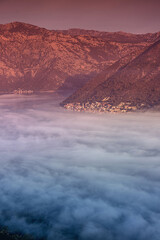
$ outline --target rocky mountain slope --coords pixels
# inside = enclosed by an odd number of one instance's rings
[[[137,56],[155,41],[160,35],[160,33],[152,34],[138,35],[122,33],[106,33],[94,31],[79,30],[57,31],[49,30],[28,24],[16,22],[4,25],[0,25],[0,92],[11,92],[19,88],[24,90],[43,91],[62,89],[76,89],[82,87],[86,82],[118,61],[122,58],[131,55]]]
[[[137,43],[146,42],[151,43],[159,39],[160,35],[160,32],[155,33],[139,34],[126,33],[121,31],[117,32],[107,32],[91,30],[77,29],[71,29],[67,30],[59,31],[60,32],[74,36],[81,35],[89,35],[93,37],[97,37],[100,38],[105,39],[108,41],[110,41],[122,43]]]
[[[125,57],[123,63],[121,60],[114,64],[104,73],[98,75],[67,99],[62,103],[68,108],[72,108],[84,110],[91,110],[106,111],[135,110],[143,108],[148,108],[160,104],[160,40],[158,40],[144,51],[136,57],[134,57],[128,61]]]

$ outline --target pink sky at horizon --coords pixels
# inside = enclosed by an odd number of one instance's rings
[[[17,21],[29,23],[42,27],[50,29],[63,29],[76,28],[91,29],[103,31],[108,31],[112,32],[117,31],[123,31],[128,32],[139,33],[156,32],[160,31],[160,0],[111,0],[92,0],[94,1],[88,0],[84,1],[84,0],[79,1],[73,0],[22,0],[0,0],[0,24],[8,23],[10,22]]]

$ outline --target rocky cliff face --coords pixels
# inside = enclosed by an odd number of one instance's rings
[[[104,33],[93,31],[82,31],[78,32],[68,31],[51,31],[28,24],[16,22],[4,25],[0,25],[0,92],[10,92],[19,88],[27,90],[32,90],[37,91],[44,90],[56,90],[60,88],[66,89],[68,88],[75,89],[80,87],[90,79],[106,69],[123,57],[131,54],[137,56],[159,37],[159,33],[153,34],[140,35],[138,38],[137,35],[121,33]]]

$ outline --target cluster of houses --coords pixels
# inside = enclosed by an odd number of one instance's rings
[[[89,103],[91,102],[83,103],[69,103],[64,106],[67,110],[68,109],[80,112],[82,111],[87,112],[108,112],[117,113],[124,112],[122,113],[128,112],[135,111],[140,108],[140,106],[138,107],[133,105],[129,102],[123,103],[125,102],[122,102],[118,105],[117,106],[113,106],[113,105],[105,101],[101,101],[103,102],[95,102]],[[141,104],[141,106],[142,108],[144,104]]]
[[[14,94],[33,94],[33,90],[25,90],[18,88],[18,89],[13,91]]]

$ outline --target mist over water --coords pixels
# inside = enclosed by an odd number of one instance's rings
[[[0,96],[0,214],[0,225],[9,227],[10,231],[15,231],[32,235],[37,239],[43,238],[47,240],[154,240],[159,240],[160,230],[160,113],[116,114],[95,114],[70,112],[58,106],[62,96],[55,95],[27,96],[9,96]]]

